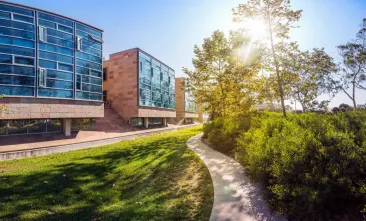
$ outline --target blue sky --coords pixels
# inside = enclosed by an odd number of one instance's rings
[[[246,0],[141,0],[137,1],[115,0],[11,0],[13,2],[27,5],[61,14],[84,22],[100,28],[104,30],[104,56],[108,59],[108,54],[135,47],[139,47],[171,66],[176,72],[176,76],[183,76],[182,67],[192,68],[193,47],[195,43],[200,45],[205,37],[210,36],[214,30],[219,29],[228,32],[233,25],[231,9],[240,3],[246,2]],[[294,9],[303,9],[303,15],[298,25],[301,27],[291,32],[292,40],[298,41],[302,50],[311,49],[315,47],[324,48],[333,57],[337,57],[336,46],[354,38],[362,20],[366,15],[366,0],[291,0]],[[332,106],[344,103],[352,104],[345,95],[339,94],[332,101]],[[357,103],[366,103],[366,91],[359,91]]]

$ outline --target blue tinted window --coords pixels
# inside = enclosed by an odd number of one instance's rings
[[[59,25],[58,26],[58,30],[65,31],[66,32],[73,33],[73,29],[65,26]]]
[[[174,86],[175,88],[174,71],[168,72],[171,70],[166,66],[161,63],[157,60],[153,59],[148,55],[141,52],[139,52],[139,56],[140,64],[139,73],[140,77],[139,80],[140,92],[139,90],[140,98],[140,105],[143,105],[155,107],[162,107],[174,109],[175,107],[175,103]],[[174,83],[169,83],[169,81],[172,82]]]
[[[78,59],[76,61],[77,66],[78,65],[84,67],[92,68],[98,70],[102,70],[102,66],[98,64],[82,60]]]
[[[9,44],[13,45],[26,47],[33,48],[34,48],[34,41],[27,40],[23,39],[12,38],[10,37],[0,36],[0,43],[5,44]]]
[[[6,55],[0,54],[0,63],[6,63],[11,64],[12,62],[12,56],[10,55]]]
[[[0,11],[0,18],[2,18],[11,19],[11,14],[7,12],[4,12]]]
[[[14,29],[2,27],[1,29],[0,27],[0,35],[5,35],[19,37],[27,39],[35,40],[35,36],[33,32],[27,31],[16,30]]]
[[[38,91],[38,95],[44,97],[51,97],[68,98],[72,98],[73,96],[73,92],[71,91],[60,90],[54,89],[39,88]]]
[[[77,58],[81,58],[85,60],[94,61],[92,62],[102,63],[102,58],[87,54],[80,52],[76,52],[76,56]]]
[[[43,43],[39,43],[39,49],[42,50],[48,51],[55,52],[63,54],[72,56],[73,54],[73,50],[65,48],[58,47],[56,46]]]
[[[102,85],[102,80],[98,78],[95,78],[87,76],[83,76],[82,79],[83,77],[83,83],[89,83],[98,85]]]
[[[82,45],[81,47],[82,51],[89,53],[93,55],[101,57],[102,56],[102,52],[99,50],[92,48]]]
[[[64,81],[51,79],[47,79],[46,84],[47,87],[57,88],[64,89],[72,89],[73,87],[73,83],[71,82]]]
[[[27,22],[31,23],[35,23],[33,21],[33,18],[20,15],[14,14],[13,15],[13,19],[16,20]]]
[[[17,96],[34,96],[34,88],[32,87],[19,87],[5,86],[1,86],[0,89],[0,94],[10,95]]]
[[[47,70],[47,77],[50,78],[54,78],[68,80],[73,80],[73,76],[72,73],[63,72],[54,70]]]
[[[79,75],[77,75],[76,82],[76,88],[77,90],[81,90],[81,76]]]
[[[89,69],[88,68],[76,67],[76,72],[80,74],[87,75],[89,75]]]
[[[69,41],[56,38],[55,37],[47,36],[47,42],[50,43],[58,45],[63,47],[72,48],[74,47],[74,43]]]
[[[79,30],[83,31],[96,36],[100,38],[102,38],[102,36],[101,32],[95,30],[86,26],[80,24],[76,24],[76,28]]]
[[[39,12],[39,18],[44,19],[50,21],[56,22],[70,27],[73,27],[73,22],[67,20],[54,16],[46,14]]]
[[[96,48],[94,49],[102,50],[102,48],[101,44],[94,41],[90,41],[85,39],[82,39],[82,45],[89,47]]]
[[[14,63],[18,64],[29,65],[34,65],[34,59],[32,58],[28,58],[15,56],[14,59]]]
[[[100,77],[101,79],[102,76],[102,72],[98,72],[98,71],[91,70],[91,75],[93,76]]]
[[[30,67],[15,66],[11,65],[2,65],[4,64],[0,65],[0,73],[4,73],[13,74],[23,75],[34,76],[34,68]]]
[[[30,31],[34,31],[34,25],[30,24],[27,24],[20,22],[13,21],[0,19],[0,26],[11,27],[24,30]]]
[[[71,57],[66,56],[53,53],[41,51],[39,51],[39,57],[42,58],[50,60],[58,61],[72,64],[73,62],[73,58]]]
[[[34,84],[34,77],[21,76],[7,75],[0,75],[0,84],[7,84],[16,85],[33,86]]]
[[[30,16],[34,16],[34,14],[32,10],[25,9],[13,6],[8,5],[0,4],[0,10],[6,11],[13,12],[26,15]]]
[[[50,29],[48,27],[47,31],[47,35],[49,35],[61,38],[66,40],[73,41],[74,39],[73,40],[73,35],[68,34],[66,33],[60,32],[56,30]]]
[[[39,66],[45,68],[57,69],[57,63],[55,62],[43,60],[39,59]]]
[[[11,46],[0,45],[0,52],[2,53],[13,54],[27,56],[33,57],[34,55],[34,50],[32,49],[21,48],[17,47]]]
[[[69,71],[72,72],[73,70],[73,66],[70,65],[62,64],[59,63],[58,65],[58,69],[61,70]]]
[[[102,100],[102,95],[100,94],[90,93],[90,100]]]
[[[39,19],[38,22],[39,25],[42,26],[51,28],[56,29],[56,23],[51,22]]]
[[[76,98],[78,99],[82,99],[89,100],[90,96],[90,94],[86,92],[76,92]]]

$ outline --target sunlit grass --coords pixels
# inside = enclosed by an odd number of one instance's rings
[[[212,206],[213,196],[212,182],[207,169],[197,156],[185,146],[186,140],[202,131],[200,127],[176,131],[100,147],[72,152],[18,160],[0,162],[0,195],[0,220],[94,220],[164,220],[208,220]]]

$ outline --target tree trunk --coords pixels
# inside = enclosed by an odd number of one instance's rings
[[[274,48],[273,37],[272,29],[271,24],[271,19],[269,9],[268,10],[268,22],[270,34],[270,40],[272,52],[273,57],[275,65],[276,72],[278,83],[278,84],[280,95],[282,110],[284,118],[286,118],[286,111],[284,101],[284,95],[282,81],[281,74],[280,76],[279,70],[278,63]]]
[[[352,97],[354,99],[352,99],[355,110],[357,108],[355,94],[355,89],[356,89],[355,85],[355,81],[353,81],[353,89],[352,94],[353,92]]]

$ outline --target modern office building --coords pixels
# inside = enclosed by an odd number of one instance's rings
[[[104,111],[102,96],[102,30],[70,18],[50,12],[4,1],[0,1],[0,93],[6,96],[0,100],[0,106],[7,109],[0,113],[0,135],[7,135],[58,132],[63,131],[66,135],[70,135],[70,131],[82,128],[94,128],[96,117],[103,117]]]
[[[110,104],[115,111],[126,121],[133,126],[145,126],[159,124],[166,125],[167,118],[176,118],[175,105],[175,74],[174,70],[157,59],[138,48],[128,50],[112,54],[109,60],[104,62],[104,71],[105,75],[103,86],[104,90],[103,92],[105,101]]]
[[[199,116],[198,111],[198,107],[197,103],[195,99],[190,93],[185,90],[184,85],[185,78],[176,78],[175,80],[176,102],[176,118],[174,121],[175,124],[190,123],[194,123],[192,122],[197,121]]]

